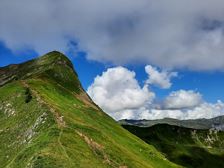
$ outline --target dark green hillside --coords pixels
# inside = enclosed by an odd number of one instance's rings
[[[171,161],[189,168],[219,168],[224,167],[224,132],[213,130],[198,130],[186,128],[164,124],[161,124],[150,127],[140,127],[128,125],[123,125],[124,128],[128,130],[132,133],[136,135],[149,144],[155,146],[160,152],[165,154],[167,158]]]
[[[118,168],[159,168],[180,167],[170,162],[159,152],[152,146],[146,143],[123,128],[94,104],[83,90],[71,63],[65,56],[58,52],[53,52],[34,60],[18,65],[11,65],[6,67],[0,68],[0,167],[5,168],[89,168],[111,167]]]

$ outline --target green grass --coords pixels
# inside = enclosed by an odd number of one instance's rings
[[[217,168],[224,167],[224,132],[218,131],[201,130],[197,130],[164,124],[161,124],[150,127],[139,127],[127,125],[122,126],[132,133],[136,135],[149,144],[155,146],[162,153],[164,153],[169,160],[185,167],[194,168]]]
[[[146,143],[123,128],[94,104],[85,94],[75,72],[72,68],[72,65],[68,59],[57,52],[53,52],[38,59],[19,65],[5,67],[0,69],[0,74],[5,74],[0,79],[0,83],[4,83],[0,89],[0,165],[4,168],[56,168],[60,167],[69,168],[89,168],[110,167],[149,168],[153,167],[158,168],[180,167],[170,162],[158,151],[152,146]],[[15,75],[17,78],[10,78]]]

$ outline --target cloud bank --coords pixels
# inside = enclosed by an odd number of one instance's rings
[[[116,120],[125,119],[159,119],[166,118],[187,119],[208,118],[212,118],[217,116],[224,115],[224,102],[218,101],[215,103],[209,103],[203,100],[203,98],[201,94],[192,90],[180,90],[171,92],[160,104],[156,103],[156,94],[149,89],[148,81],[150,78],[150,76],[143,87],[140,86],[135,78],[135,73],[123,67],[114,67],[116,68],[111,68],[104,72],[101,76],[97,76],[94,81],[92,85],[88,89],[88,93],[91,97],[102,109]],[[145,67],[150,67],[155,70],[157,68],[150,66]],[[170,85],[173,84],[169,80]]]
[[[12,0],[0,0],[0,41],[2,41],[11,49],[15,51],[29,48],[33,49],[42,54],[51,50],[59,50],[66,51],[71,49],[70,41],[74,41],[78,43],[76,50],[82,50],[87,52],[89,59],[112,62],[116,64],[123,64],[136,62],[152,64],[160,67],[171,68],[187,68],[195,70],[223,70],[224,64],[224,5],[224,1],[218,0],[168,0],[109,0],[42,0],[22,0],[18,1]]]

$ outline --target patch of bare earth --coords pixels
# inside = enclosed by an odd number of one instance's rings
[[[77,98],[83,102],[86,106],[91,107],[97,110],[98,110],[98,108],[93,102],[87,94],[83,91],[84,92],[80,92],[82,93],[76,95]]]
[[[88,145],[94,149],[96,149],[102,151],[104,148],[104,146],[100,144],[99,144],[96,142],[91,138],[90,138],[82,133],[78,131],[76,131],[77,134],[84,139],[84,140]]]

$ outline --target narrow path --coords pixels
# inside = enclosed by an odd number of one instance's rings
[[[66,150],[61,142],[61,137],[63,133],[63,128],[61,128],[61,130],[59,134],[58,141],[59,144],[62,149],[65,156],[66,156],[70,163],[72,163],[72,160],[71,159],[68,155]]]
[[[44,101],[38,93],[37,91],[30,87],[28,83],[27,82],[23,80],[22,82],[21,80],[21,84],[25,87],[30,89],[32,93],[36,98],[39,103],[45,106],[47,106],[47,108],[48,108],[50,112],[52,112],[59,129],[60,129],[60,131],[57,141],[66,157],[69,161],[71,163],[72,163],[71,159],[68,154],[65,148],[61,142],[61,138],[63,133],[63,128],[65,127],[65,123],[62,118],[53,108],[49,106],[49,104]]]

